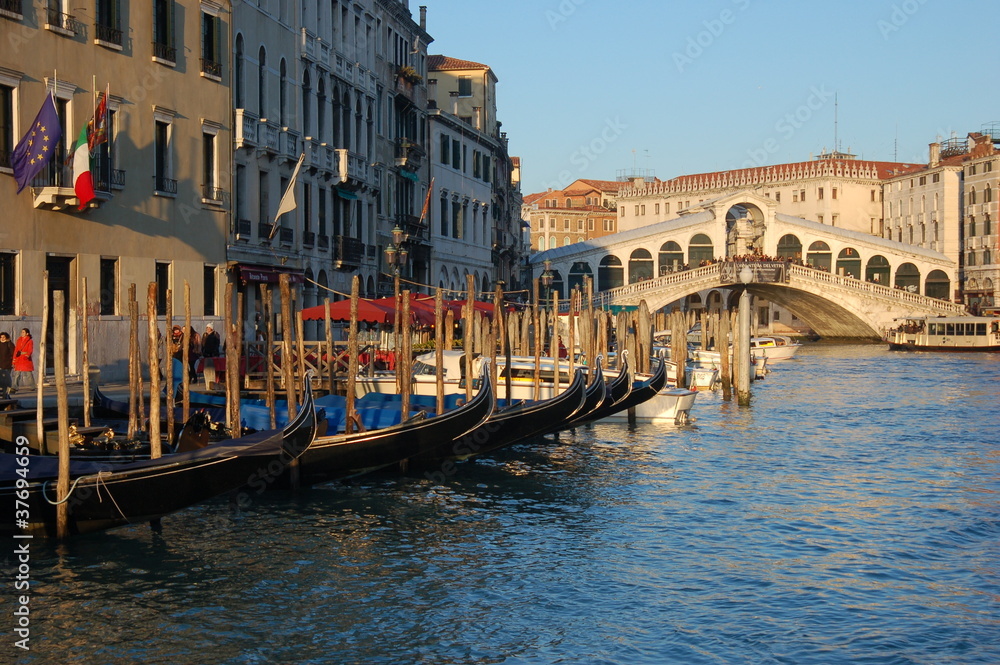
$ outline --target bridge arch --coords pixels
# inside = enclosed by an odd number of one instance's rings
[[[630,255],[628,267],[628,283],[633,283],[646,280],[652,278],[654,273],[653,260],[651,253],[646,248],[636,248]]]
[[[614,255],[607,255],[601,259],[598,269],[598,286],[599,290],[607,290],[624,286],[624,268],[620,259]]]

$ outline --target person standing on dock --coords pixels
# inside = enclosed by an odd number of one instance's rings
[[[12,382],[12,378],[13,360],[15,351],[15,347],[7,332],[0,332],[0,399],[8,399]]]
[[[15,393],[20,387],[31,388],[35,387],[34,372],[34,366],[32,358],[33,352],[33,340],[30,332],[27,328],[23,328],[20,336],[15,344],[13,363],[13,384],[10,392]]]

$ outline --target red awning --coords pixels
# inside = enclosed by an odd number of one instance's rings
[[[239,278],[243,283],[252,282],[278,283],[281,274],[288,274],[290,278],[290,282],[294,284],[299,283],[304,283],[304,275],[300,272],[288,269],[284,269],[274,266],[256,266],[244,264],[238,264]]]

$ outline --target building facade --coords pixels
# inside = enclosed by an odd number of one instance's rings
[[[627,182],[578,179],[562,190],[550,190],[525,197],[523,215],[530,225],[530,245],[534,251],[542,251],[615,233],[618,229],[617,195],[620,188]]]
[[[524,250],[521,229],[521,199],[518,166],[509,154],[508,140],[497,118],[496,97],[497,77],[488,65],[439,55],[429,57],[429,130],[432,148],[431,165],[434,190],[429,203],[433,252],[431,276],[433,285],[457,292],[465,291],[467,275],[473,275],[479,293],[489,292],[501,281],[508,290],[520,287],[522,261]]]
[[[221,317],[220,296],[225,277],[230,216],[232,116],[229,54],[232,18],[229,1],[154,0],[150,2],[52,0],[48,3],[8,2],[0,10],[0,154],[0,195],[5,213],[0,225],[0,330],[29,329],[39,339],[43,306],[54,290],[66,293],[67,366],[70,373],[81,370],[80,316],[85,310],[89,318],[89,361],[112,379],[127,376],[130,289],[135,288],[140,312],[145,313],[148,286],[154,284],[159,314],[166,314],[166,292],[173,294],[173,317],[183,316],[185,287],[189,288],[195,330]],[[46,168],[18,195],[10,160],[11,151],[30,126],[49,92],[54,96],[62,135]],[[108,92],[108,141],[96,148],[92,158],[96,198],[81,210],[74,191],[70,154],[82,128],[94,117],[98,93]],[[43,288],[42,274],[48,272],[48,294]]]
[[[378,297],[389,293],[397,266],[404,277],[425,284],[430,264],[429,223],[419,215],[429,186],[426,152],[426,46],[432,39],[426,34],[424,9],[417,23],[404,0],[369,0],[351,3],[335,0],[329,3],[239,2],[234,14],[235,215],[227,249],[231,276],[246,293],[249,317],[262,307],[259,284],[275,282],[283,271],[291,274],[304,308],[349,295],[354,275],[359,275],[362,296]],[[278,216],[279,206],[301,158],[301,164],[292,186],[296,207]],[[392,245],[393,229],[402,231],[406,246],[385,252]],[[408,257],[406,264],[389,265],[388,258]]]

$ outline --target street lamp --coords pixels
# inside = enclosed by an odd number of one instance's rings
[[[540,277],[540,281],[542,285],[546,290],[547,293],[554,281],[554,274],[551,270],[551,261],[546,259],[543,263],[544,269]]]
[[[384,251],[387,264],[393,268],[394,272],[398,275],[401,269],[406,265],[408,258],[408,250],[406,246],[407,238],[406,232],[397,224],[391,231],[392,241],[385,249]]]

